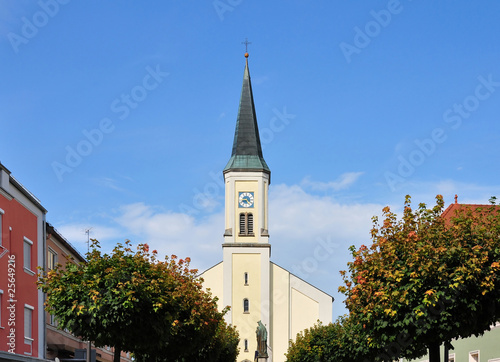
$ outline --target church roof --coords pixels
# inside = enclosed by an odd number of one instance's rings
[[[224,169],[224,173],[230,171],[263,171],[270,174],[270,170],[263,157],[254,103],[248,64],[248,53],[245,53],[246,63],[244,73],[242,89],[237,119],[232,151],[231,158]]]
[[[490,204],[464,204],[458,203],[458,197],[459,196],[455,195],[455,203],[449,205],[443,212],[441,216],[444,218],[447,225],[451,224],[451,220],[456,217],[461,213],[465,213],[470,212],[475,216],[480,216],[485,217],[488,215],[492,215],[496,213],[500,214],[500,205]]]

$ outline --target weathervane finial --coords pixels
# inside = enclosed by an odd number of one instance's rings
[[[245,38],[245,41],[240,44],[244,44],[245,46],[245,57],[248,58],[248,45],[252,43],[248,41],[248,38]]]

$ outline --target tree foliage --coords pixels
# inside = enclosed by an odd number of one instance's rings
[[[68,330],[84,339],[93,341],[96,346],[115,346],[115,362],[119,361],[120,351],[125,350],[134,353],[137,360],[158,361],[175,361],[199,360],[210,361],[234,361],[237,354],[238,335],[234,328],[226,325],[223,318],[227,310],[217,311],[216,299],[202,289],[201,280],[196,276],[197,270],[189,268],[189,258],[179,260],[175,255],[162,261],[157,259],[157,251],[150,253],[147,244],[139,245],[136,252],[131,251],[129,240],[125,245],[118,244],[110,255],[101,253],[99,243],[94,239],[91,252],[87,253],[87,263],[78,264],[68,263],[64,269],[61,265],[39,277],[39,287],[47,294],[46,309],[57,318],[59,326]]]
[[[360,356],[366,352],[367,348],[366,341],[359,325],[353,324],[348,317],[344,316],[338,318],[335,322],[324,325],[320,323],[298,334],[295,340],[288,349],[286,356],[288,362],[357,362],[361,361]]]
[[[349,272],[343,272],[345,285],[338,289],[348,297],[345,302],[350,314],[351,323],[362,326],[368,343],[367,352],[375,354],[379,360],[393,360],[400,356],[411,358],[419,357],[429,350],[431,362],[439,360],[439,345],[457,338],[481,334],[500,318],[500,208],[494,205],[476,209],[463,208],[449,220],[442,217],[444,203],[442,197],[438,194],[436,205],[430,210],[422,203],[414,211],[411,206],[410,197],[406,198],[402,220],[387,207],[383,209],[383,221],[381,225],[375,217],[371,234],[373,243],[370,247],[362,246],[357,250],[351,249],[354,261],[348,263]]]

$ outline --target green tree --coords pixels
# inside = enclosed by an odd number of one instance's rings
[[[338,289],[347,296],[345,303],[350,312],[350,318],[355,325],[364,327],[369,349],[376,352],[377,360],[395,360],[398,356],[414,358],[424,355],[428,351],[431,362],[439,362],[439,348],[442,343],[449,343],[452,339],[480,335],[500,318],[500,207],[494,205],[476,209],[463,208],[453,217],[446,219],[442,216],[444,203],[442,197],[438,194],[436,204],[431,210],[421,203],[415,211],[411,207],[410,196],[406,198],[403,216],[401,220],[387,207],[383,209],[383,224],[379,224],[376,217],[371,232],[373,243],[370,247],[362,246],[359,250],[351,249],[355,261],[348,263],[349,273],[343,272],[345,285]]]
[[[224,323],[220,323],[216,333],[215,337],[211,339],[209,343],[199,350],[189,350],[186,346],[186,342],[180,339],[178,341],[184,350],[181,357],[175,360],[179,362],[203,362],[207,361],[212,362],[218,362],[235,361],[239,351],[238,345],[239,341],[239,337],[236,328],[232,326],[228,326]],[[147,352],[136,354],[134,356],[136,362],[163,362],[172,361],[169,348],[158,350],[157,349],[153,355]]]
[[[96,346],[113,346],[115,350],[114,362],[120,362],[120,352],[124,350],[134,353],[139,360],[143,356],[148,356],[148,361],[163,361],[167,355],[169,361],[183,361],[184,357],[204,353],[211,354],[214,347],[224,345],[227,349],[226,353],[237,351],[238,336],[233,328],[226,325],[223,315],[228,311],[217,312],[217,300],[202,289],[202,280],[196,276],[197,270],[189,268],[189,258],[178,260],[175,255],[162,261],[157,259],[157,251],[150,253],[147,244],[139,245],[136,252],[131,251],[129,240],[125,245],[118,244],[110,255],[101,253],[99,243],[94,239],[91,251],[87,255],[87,263],[78,264],[68,263],[65,267],[59,266],[45,274],[40,274],[38,285],[46,295],[46,309],[57,318],[59,326],[68,330],[84,339],[93,341]],[[205,361],[219,361],[217,356]]]
[[[362,326],[352,323],[348,317],[344,316],[338,318],[335,322],[327,325],[318,324],[298,334],[295,340],[290,346],[286,354],[287,362],[359,362],[367,355],[368,347],[362,330]]]

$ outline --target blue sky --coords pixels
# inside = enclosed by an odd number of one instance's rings
[[[47,220],[82,252],[86,252],[86,228],[108,248],[128,238],[135,243],[148,242],[161,253],[193,257],[192,265],[203,270],[222,260],[223,208],[222,170],[230,156],[244,67],[245,37],[251,42],[249,64],[265,159],[273,172],[270,193],[270,230],[273,261],[334,296],[334,316],[345,313],[337,288],[342,282],[338,271],[347,268],[349,245],[370,244],[371,217],[387,205],[399,211],[407,193],[417,202],[432,203],[436,194],[443,194],[448,205],[456,193],[462,203],[486,203],[491,195],[500,196],[498,157],[500,153],[500,31],[499,2],[433,1],[308,2],[295,0],[272,2],[242,0],[81,2],[64,0],[19,1],[3,0],[0,7],[0,161],[48,208]]]

